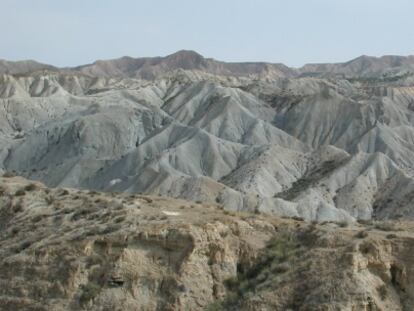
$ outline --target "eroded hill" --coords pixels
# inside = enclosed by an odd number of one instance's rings
[[[343,64],[308,65],[296,70],[277,64],[255,63],[227,63],[205,58],[193,51],[181,51],[166,57],[110,60],[73,68],[60,69],[32,62],[3,62],[4,72],[0,79],[0,169],[42,182],[51,187],[61,186],[100,191],[152,194],[222,205],[228,210],[301,217],[311,221],[354,221],[358,219],[413,219],[414,211],[411,203],[414,196],[414,103],[412,57],[362,57]]]
[[[107,193],[61,188],[48,188],[43,185],[8,175],[0,179],[0,310],[290,310],[411,310],[414,305],[414,278],[412,256],[414,245],[414,225],[409,222],[374,221],[347,225],[341,222],[307,223],[299,219],[277,218],[255,214],[228,212],[218,205],[194,203],[169,198],[131,194]]]

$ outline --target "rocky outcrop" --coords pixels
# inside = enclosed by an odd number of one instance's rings
[[[38,183],[30,182],[18,177],[2,177],[0,181],[0,310],[243,310],[412,310],[414,302],[412,251],[414,247],[414,224],[407,222],[366,222],[359,224],[334,223],[310,224],[298,219],[284,219],[224,211],[219,205],[200,204],[160,197],[106,193],[60,188],[50,189]]]
[[[0,310],[39,310],[198,310],[226,295],[224,281],[237,273],[237,265],[253,263],[258,253],[275,230],[272,224],[247,217],[243,219],[232,216],[217,207],[167,199],[133,195],[112,195],[66,189],[48,189],[39,184],[28,183],[19,178],[6,178],[1,180],[0,208],[1,214]]]
[[[328,225],[309,227],[303,231],[288,235],[276,235],[263,253],[259,262],[252,270],[248,270],[231,282],[231,295],[219,306],[226,310],[371,310],[411,310],[414,305],[414,292],[409,280],[413,279],[412,266],[409,259],[414,243],[412,234],[405,232],[390,233],[394,230],[404,230],[402,225],[392,225],[388,223],[360,228],[335,229]]]

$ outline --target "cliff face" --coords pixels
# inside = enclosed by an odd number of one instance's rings
[[[222,304],[223,309],[241,310],[350,310],[413,310],[414,300],[412,252],[414,246],[412,233],[403,232],[391,233],[382,230],[395,230],[389,228],[390,224],[377,224],[373,227],[363,229],[355,227],[332,230],[328,224],[317,227],[309,227],[304,231],[295,234],[290,245],[286,243],[286,237],[276,234],[271,243],[262,256],[256,269],[249,271],[237,279],[236,285],[232,290],[227,301]],[[291,252],[283,250],[283,247],[291,247]],[[281,255],[282,249],[286,255]]]
[[[30,183],[21,178],[0,178],[0,310],[275,310],[412,310],[414,305],[414,274],[412,256],[414,249],[414,227],[411,223],[377,222],[348,225],[337,223],[310,224],[299,220],[274,218],[223,211],[220,207],[158,197],[90,192],[68,189],[49,189],[40,184]]]
[[[116,196],[58,189],[49,190],[40,185],[28,184],[18,178],[2,179],[2,194],[0,204],[2,219],[1,227],[0,302],[1,310],[166,310],[196,310],[224,297],[226,293],[224,281],[237,274],[237,264],[250,264],[275,230],[270,223],[252,219],[245,220],[229,215],[216,207],[199,205],[177,200],[136,196]]]

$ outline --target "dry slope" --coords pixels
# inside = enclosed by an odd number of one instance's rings
[[[0,310],[281,310],[412,310],[414,305],[414,268],[412,258],[414,247],[414,227],[412,223],[378,222],[349,225],[329,222],[316,225],[297,220],[276,218],[228,212],[215,205],[195,204],[168,198],[87,191],[59,188],[50,189],[39,183],[28,182],[21,177],[4,177],[0,181]]]

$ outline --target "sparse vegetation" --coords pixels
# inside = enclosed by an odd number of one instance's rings
[[[233,304],[238,301],[249,292],[254,292],[256,287],[262,284],[268,283],[271,284],[275,282],[281,274],[285,273],[291,269],[291,264],[289,263],[289,259],[294,257],[300,250],[300,244],[294,234],[290,233],[284,233],[275,237],[270,240],[262,254],[258,257],[258,261],[251,267],[240,267],[237,276],[226,280],[225,284],[229,292],[226,301],[210,306],[214,308],[226,307],[227,304]]]
[[[125,221],[126,217],[125,219],[125,216],[120,216],[114,219],[115,224],[116,223],[120,223],[124,221]]]
[[[395,234],[389,234],[385,237],[388,239],[393,239],[397,238],[397,235]]]
[[[71,219],[72,221],[76,221],[81,218],[86,216],[87,215],[93,211],[87,208],[82,208],[77,210],[76,210],[74,214],[72,215]]]
[[[152,203],[153,201],[151,198],[147,197],[141,197],[139,198],[147,202],[148,203]]]
[[[15,180],[10,180],[10,186],[4,187],[6,195],[1,199],[5,201],[10,197],[11,203],[18,202],[31,206],[39,207],[39,211],[15,215],[8,209],[9,214],[16,219],[26,219],[27,225],[21,232],[17,230],[14,223],[5,232],[20,242],[30,236],[29,232],[48,227],[50,231],[44,232],[46,239],[32,240],[13,245],[12,251],[26,249],[25,256],[40,253],[51,247],[48,243],[57,243],[56,228],[62,228],[62,236],[77,256],[84,256],[81,261],[87,265],[89,282],[77,293],[83,303],[92,301],[99,295],[101,288],[101,279],[92,274],[93,265],[84,258],[92,254],[109,262],[118,250],[127,247],[131,243],[140,252],[142,240],[134,237],[137,232],[135,226],[139,225],[138,229],[146,238],[145,247],[150,247],[154,240],[159,241],[158,229],[167,230],[174,228],[166,223],[171,219],[171,224],[179,224],[182,230],[187,230],[183,223],[209,231],[214,226],[220,227],[220,232],[215,233],[211,258],[206,258],[213,269],[222,269],[221,264],[224,256],[235,258],[236,276],[227,280],[226,285],[228,293],[226,300],[209,306],[207,310],[227,310],[227,303],[240,301],[245,297],[252,297],[265,288],[280,287],[298,272],[297,265],[303,272],[310,266],[314,268],[316,261],[298,260],[307,249],[318,243],[312,251],[321,249],[328,254],[341,243],[346,246],[347,239],[357,238],[363,239],[368,236],[367,230],[371,230],[369,239],[355,242],[359,245],[366,244],[361,249],[361,257],[364,250],[370,255],[374,251],[370,243],[376,239],[384,239],[385,234],[372,231],[373,227],[368,228],[352,226],[344,231],[331,225],[325,226],[315,223],[307,224],[301,216],[296,216],[282,220],[265,215],[259,217],[252,214],[243,214],[239,212],[212,210],[223,206],[203,204],[203,206],[192,204],[193,210],[184,210],[187,205],[180,200],[170,206],[168,199],[153,199],[137,196],[144,209],[140,211],[133,210],[134,198],[121,195],[113,199],[104,193],[95,194],[83,191],[52,189],[48,195],[43,187],[28,183],[19,185]],[[113,250],[101,249],[90,246],[96,238],[107,239]],[[165,262],[164,251],[161,247],[153,257],[165,266],[171,264]],[[166,206],[171,211],[183,210],[178,217],[168,217],[162,213]],[[255,228],[267,238],[251,233],[251,240],[245,237],[247,229]],[[249,245],[255,243],[261,248],[269,236],[274,235],[264,250],[260,251]],[[188,245],[176,245],[172,243],[170,252],[177,252]],[[375,228],[387,231],[382,222],[370,222]],[[88,255],[84,255],[77,247],[81,244],[88,247]],[[17,189],[22,190],[22,195],[19,199],[10,195]],[[386,298],[386,289],[378,288],[378,295]],[[58,204],[62,207],[56,210],[44,204],[43,200],[53,207]],[[345,227],[349,224],[345,221],[336,223],[340,227]],[[313,232],[305,232],[306,240],[299,233],[306,231],[311,227]],[[396,234],[387,234],[387,239],[394,239]],[[234,243],[236,247],[225,245],[220,243]],[[168,259],[173,261],[177,257],[175,253]],[[224,215],[238,216],[236,217],[219,217]],[[219,283],[218,298],[222,288]],[[239,219],[245,219],[248,223],[240,222]],[[179,243],[187,243],[184,238]],[[53,249],[57,254],[61,249]],[[105,210],[101,206],[111,207]],[[396,239],[392,244],[400,243]],[[108,281],[105,275],[103,283]],[[192,245],[200,242],[192,241]],[[207,253],[201,252],[203,257]],[[245,254],[251,252],[255,254]]]
[[[375,223],[375,228],[382,231],[398,231],[398,229],[395,224],[395,223],[386,221],[388,222],[381,222]]]
[[[320,180],[330,175],[333,171],[339,167],[344,165],[350,159],[348,158],[336,161],[334,160],[329,160],[324,162],[317,167],[310,171],[304,176],[295,181],[291,186],[291,187],[285,190],[274,195],[275,198],[279,198],[287,200],[292,200],[298,196],[302,192],[309,188],[317,185]]]
[[[19,189],[15,192],[15,196],[24,196],[26,193],[24,189]]]
[[[81,290],[82,290],[79,300],[81,304],[84,304],[92,300],[100,293],[101,289],[101,287],[97,284],[93,282],[88,282],[87,284],[83,286]]]
[[[367,237],[368,236],[368,232],[363,230],[364,231],[359,231],[355,236],[356,238],[363,239]]]
[[[384,284],[380,286],[377,289],[378,292],[380,296],[381,300],[383,300],[383,301],[387,298],[388,294],[388,290],[386,285]]]
[[[349,226],[349,223],[346,221],[341,221],[339,222],[335,222],[339,227],[344,228]]]
[[[22,200],[20,199],[21,200],[17,200],[13,205],[13,212],[16,213],[22,212],[24,209]]]
[[[16,176],[15,173],[11,172],[7,172],[9,171],[3,173],[3,175],[4,178],[11,178]]]
[[[59,196],[65,196],[69,194],[69,191],[66,189],[59,189],[56,194]]]
[[[19,248],[16,251],[17,253],[25,250],[31,246],[33,244],[29,241],[25,241],[21,243]]]
[[[30,191],[28,192],[36,190],[38,187],[36,184],[32,183],[29,184],[24,187],[25,192],[26,191]]]
[[[208,305],[205,309],[205,311],[225,311],[226,309],[223,302],[219,301]]]
[[[50,195],[46,195],[45,198],[45,202],[49,205],[51,205],[54,201],[54,197]]]
[[[39,215],[35,215],[32,219],[32,222],[35,223],[36,223],[42,220],[45,216],[46,215],[37,214]]]
[[[12,236],[17,235],[19,233],[20,229],[17,227],[13,227],[11,230],[11,232]]]
[[[358,219],[357,221],[359,224],[368,226],[373,224],[373,221],[370,219]]]

